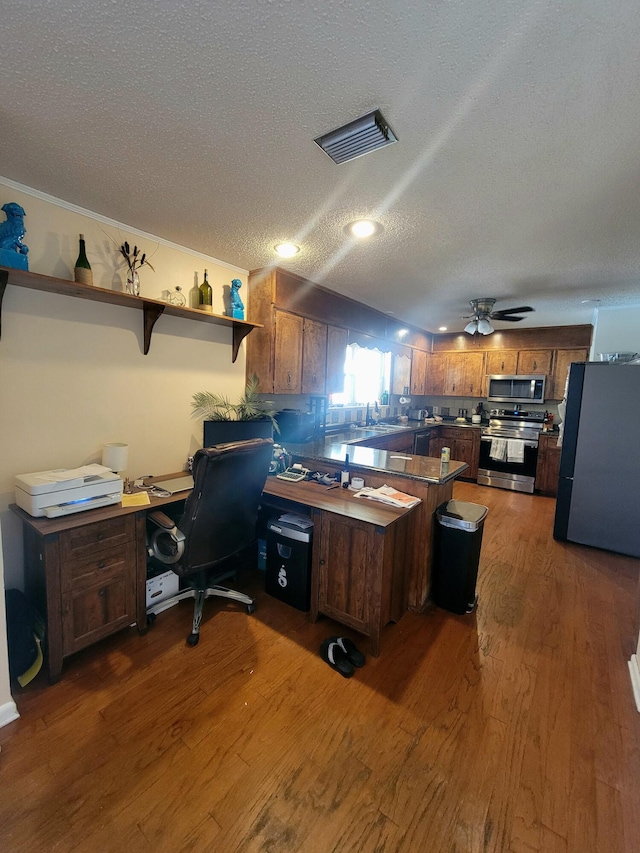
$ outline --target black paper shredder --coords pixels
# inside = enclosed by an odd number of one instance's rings
[[[488,511],[487,507],[463,501],[451,500],[440,505],[436,511],[436,544],[432,583],[432,591],[434,602],[440,607],[454,613],[461,614],[471,613],[477,604],[476,585],[484,522]]]
[[[268,521],[266,534],[267,554],[265,580],[265,589],[268,594],[302,611],[310,611],[311,575],[311,555],[313,524],[309,517],[288,513],[277,518],[273,518]]]

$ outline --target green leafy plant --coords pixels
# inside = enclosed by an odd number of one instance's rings
[[[232,403],[228,398],[216,393],[207,391],[196,392],[193,396],[192,407],[194,416],[202,416],[205,420],[220,421],[240,421],[257,420],[266,418],[270,419],[276,432],[280,432],[274,416],[274,408],[272,403],[259,397],[258,390],[259,379],[255,375],[247,381],[244,393],[237,403]]]

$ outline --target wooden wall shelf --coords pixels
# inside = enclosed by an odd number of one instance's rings
[[[153,328],[159,317],[164,314],[220,325],[231,326],[233,331],[232,362],[236,361],[241,341],[255,328],[262,328],[261,324],[240,320],[217,314],[208,314],[197,309],[176,306],[159,300],[133,296],[126,293],[88,285],[17,269],[0,267],[0,334],[1,332],[1,313],[2,301],[7,284],[52,293],[135,309],[143,311],[144,355],[148,354]]]

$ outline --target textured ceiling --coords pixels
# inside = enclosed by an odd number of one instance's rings
[[[279,265],[428,330],[462,328],[471,297],[496,297],[496,310],[528,303],[536,309],[518,327],[591,322],[594,298],[602,305],[640,304],[640,7],[636,0],[509,0],[414,0],[349,3],[338,0],[216,0],[136,0],[97,4],[82,0],[2,0],[3,39],[0,81],[0,175],[245,269],[273,264],[273,244],[289,239],[302,245],[300,256]],[[395,144],[338,167],[313,142],[313,138],[378,107],[400,140]],[[383,233],[367,243],[352,244],[342,230],[347,222],[367,215],[383,223]]]

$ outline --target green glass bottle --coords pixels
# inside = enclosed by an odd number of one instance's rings
[[[199,288],[199,309],[207,312],[208,313],[213,313],[212,298],[212,288],[208,281],[208,273],[205,268],[203,281]]]
[[[93,285],[93,275],[91,267],[86,254],[84,234],[79,234],[79,254],[74,269],[74,281],[87,285]]]

